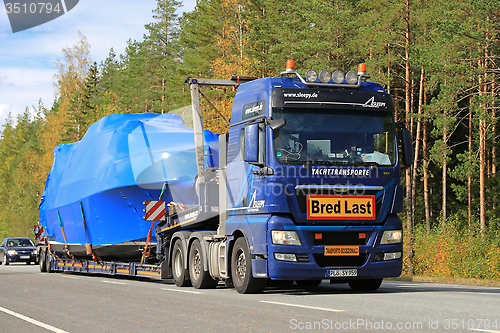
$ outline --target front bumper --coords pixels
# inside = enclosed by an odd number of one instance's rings
[[[9,263],[22,262],[32,262],[36,263],[37,261],[37,256],[33,254],[20,254],[12,255],[6,254],[6,257]]]
[[[293,230],[297,232],[301,242],[301,246],[291,246],[268,244],[268,266],[267,272],[269,278],[279,280],[333,279],[352,279],[351,277],[331,278],[329,274],[330,270],[344,269],[348,270],[356,269],[357,278],[379,278],[398,277],[402,271],[402,265],[403,247],[402,243],[380,245],[380,238],[385,230],[399,230],[402,226],[401,220],[395,215],[391,215],[383,225],[367,226],[295,226],[284,218],[272,217],[269,224],[269,230]],[[359,254],[355,256],[342,255],[336,256],[325,256],[325,246],[347,246],[356,245],[359,250]],[[333,235],[332,239],[326,239],[323,243],[319,243],[314,240],[314,233],[321,233]],[[292,254],[296,257],[297,262],[276,260],[274,253],[285,254],[282,258]],[[366,239],[358,244],[354,243],[356,239],[345,239],[350,235],[356,235],[360,233],[364,234]],[[384,254],[396,254],[400,255],[396,259],[384,258]]]
[[[294,280],[317,279],[329,279],[328,271],[334,269],[357,269],[357,278],[381,278],[396,277],[400,275],[402,270],[402,258],[384,261],[375,261],[375,256],[377,253],[398,252],[402,251],[402,247],[398,247],[392,246],[382,249],[378,248],[375,252],[366,254],[366,261],[360,266],[351,265],[345,266],[329,266],[321,267],[317,262],[314,254],[296,253],[302,262],[291,262],[276,260],[273,253],[293,253],[290,248],[284,250],[282,246],[277,249],[270,248],[268,260],[268,272],[269,278],[279,280]]]

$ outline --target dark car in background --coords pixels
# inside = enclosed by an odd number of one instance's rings
[[[27,264],[36,263],[37,259],[37,251],[35,246],[29,238],[15,237],[5,238],[0,245],[0,264],[4,264],[7,265],[12,262],[24,262]]]

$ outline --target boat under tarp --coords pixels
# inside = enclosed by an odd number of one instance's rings
[[[91,244],[95,252],[106,258],[114,258],[131,259],[141,255],[140,251],[150,230],[151,222],[143,219],[144,200],[158,200],[163,192],[162,199],[168,203],[172,201],[187,204],[197,204],[195,182],[197,173],[193,130],[185,125],[180,116],[144,113],[142,114],[116,114],[107,116],[90,126],[82,140],[69,144],[61,144],[55,148],[54,163],[48,176],[39,207],[40,221],[49,236],[55,237],[55,244],[68,244],[73,254],[85,254],[85,244]],[[218,166],[218,140],[217,135],[205,130],[204,134],[205,148],[205,169]]]

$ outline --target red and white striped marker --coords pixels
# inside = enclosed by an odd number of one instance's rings
[[[144,211],[145,211],[146,215],[145,216],[145,220],[150,221],[165,221],[166,204],[165,201],[156,201],[150,200],[152,201],[145,201],[145,203],[144,203],[146,207]]]

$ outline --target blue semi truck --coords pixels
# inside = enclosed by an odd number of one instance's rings
[[[301,286],[314,286],[327,279],[334,283],[348,283],[354,290],[375,290],[381,285],[383,278],[400,276],[402,267],[402,223],[397,215],[403,209],[403,187],[400,183],[401,168],[412,164],[412,145],[409,131],[395,124],[393,98],[378,84],[367,81],[366,65],[361,64],[356,72],[349,73],[308,70],[303,77],[295,70],[293,61],[288,61],[286,70],[277,77],[257,79],[240,77],[224,80],[185,78],[191,89],[197,171],[195,204],[171,202],[164,219],[155,226],[155,263],[90,260],[78,260],[57,256],[44,245],[40,250],[42,271],[69,271],[166,278],[173,278],[178,287],[191,286],[198,288],[214,288],[221,282],[234,286],[239,293],[255,293],[263,291],[269,281],[294,281]],[[203,120],[200,104],[200,86],[228,86],[237,89],[233,103],[229,132],[219,136],[219,162],[217,167],[206,169],[203,136]]]

